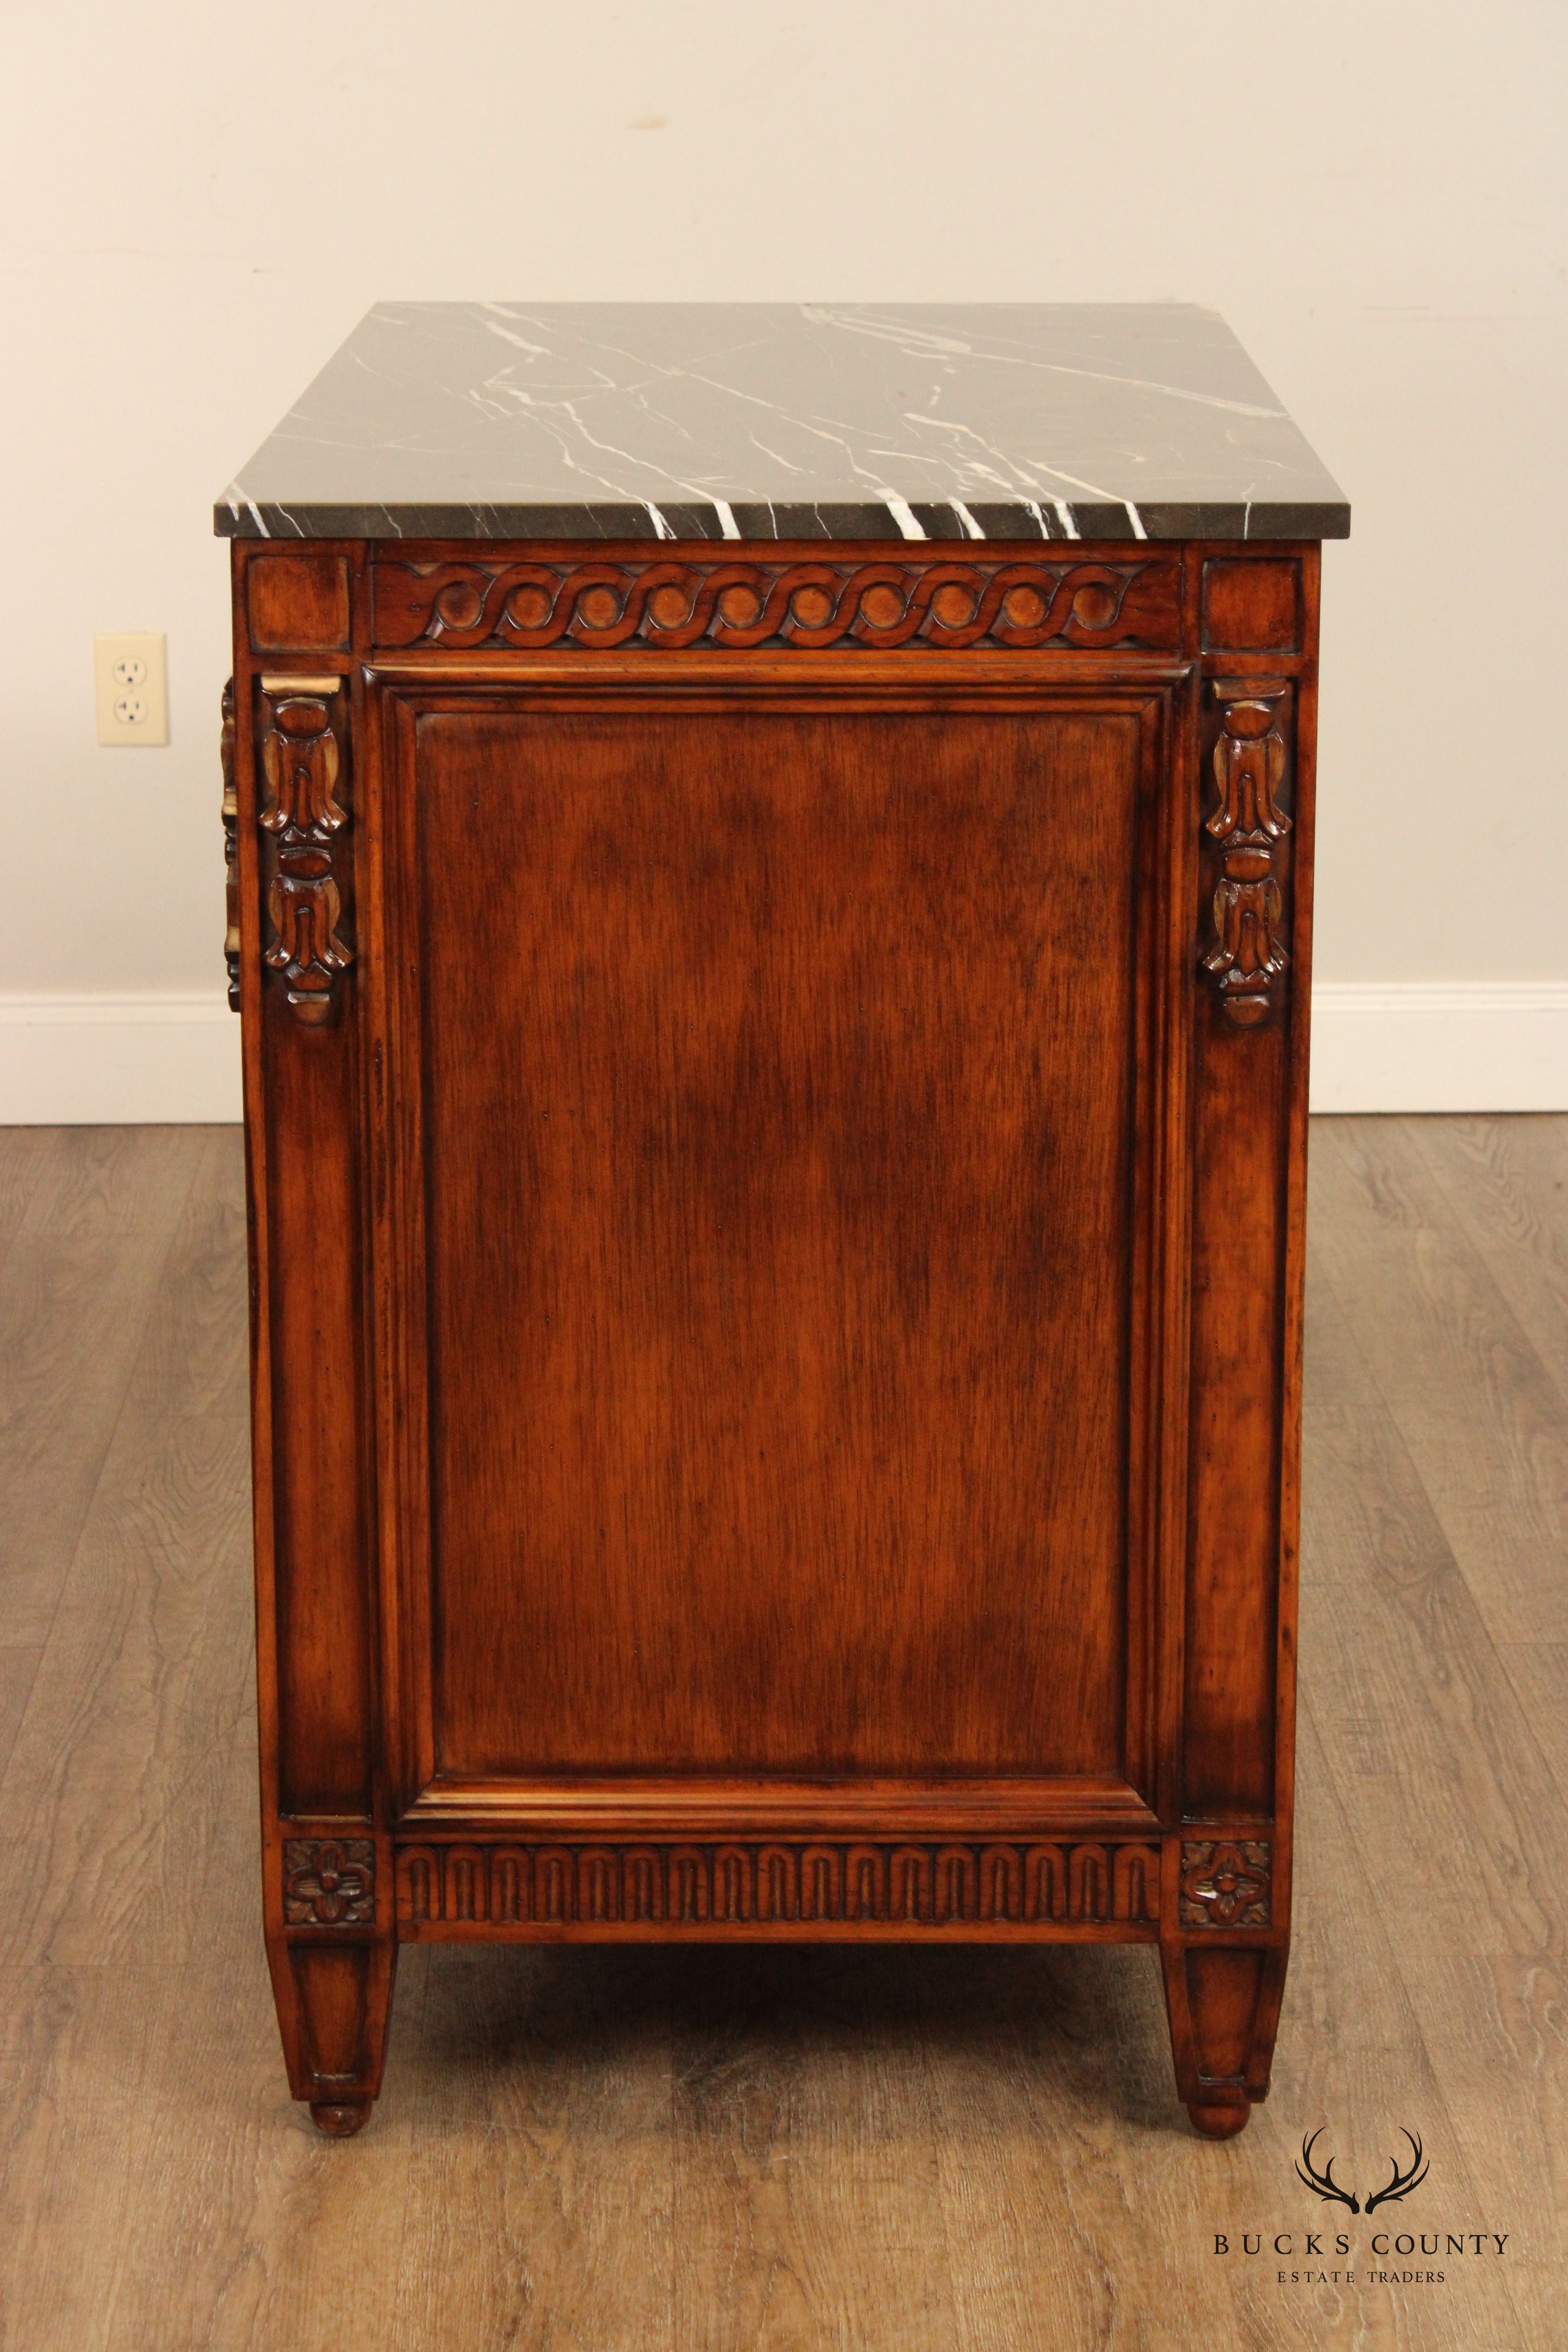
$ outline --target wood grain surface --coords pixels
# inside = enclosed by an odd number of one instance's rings
[[[298,625],[276,604],[289,554],[237,549],[232,746],[253,1280],[257,1576],[266,1925],[290,2081],[329,2131],[363,2125],[381,2079],[396,1942],[416,1940],[1159,1939],[1176,2075],[1199,2129],[1227,2137],[1267,2091],[1289,1940],[1317,564],[1310,546],[1190,547],[1143,570],[1086,545],[1056,585],[904,553],[893,577],[773,576],[738,546],[709,577],[526,553],[478,570],[404,542],[391,566],[415,609],[372,591],[368,542],[342,548],[353,641],[327,658],[313,574],[300,570]],[[1281,563],[1297,627],[1233,597],[1229,651],[1204,649],[1201,567]],[[247,583],[268,566],[268,642],[299,647],[300,673],[256,655]]]
[[[457,1777],[584,1771],[1113,1776],[1122,1764],[1133,1154],[1155,1126],[1134,1085],[1135,946],[1155,917],[1139,881],[1150,784],[1137,711],[1106,696],[1104,709],[781,710],[436,712],[418,725],[425,1126],[437,1770]]]
[[[243,1208],[238,1134],[198,1129],[0,1133],[0,1276],[5,1524],[0,1607],[0,2345],[7,2352],[309,2352],[502,2346],[552,2351],[1187,2352],[1194,2345],[1288,2352],[1542,2352],[1568,2340],[1568,1963],[1564,1958],[1564,1650],[1546,1575],[1568,1402],[1568,1286],[1562,1281],[1568,1119],[1316,1121],[1307,1357],[1296,1937],[1272,2095],[1238,2141],[1199,2142],[1176,2102],[1154,1954],[1128,1947],[911,1950],[417,1947],[404,1951],[385,2090],[366,2132],[342,2144],[320,2137],[284,2084],[258,1917],[243,1344]],[[1272,2237],[1325,2226],[1292,2168],[1304,2134],[1322,2125],[1339,2178],[1381,2184],[1405,2126],[1421,2132],[1432,2169],[1410,2201],[1348,2228],[1505,2233],[1506,2252],[1386,2263],[1446,2273],[1443,2284],[1282,2284]]]

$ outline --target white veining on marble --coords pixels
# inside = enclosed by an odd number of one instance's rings
[[[1182,306],[546,305],[489,302],[382,305],[370,313],[218,502],[216,525],[230,534],[711,539],[791,537],[984,540],[1338,535],[1347,527],[1343,498],[1216,316]]]
[[[1239,414],[1263,417],[1285,417],[1283,408],[1229,400],[1153,379],[1072,366],[1029,352],[999,351],[994,346],[981,352],[974,344],[902,325],[892,326],[852,311],[834,312],[819,306],[802,306],[806,316],[850,331],[881,336],[907,351],[939,352],[955,356],[982,357],[993,363],[1020,365],[1151,391],[1166,397],[1194,401]]]
[[[224,494],[224,502],[227,505],[232,515],[237,520],[242,510],[249,514],[256,537],[267,538],[271,535],[257,506],[237,480],[232,481]]]
[[[907,501],[894,491],[884,491],[883,496],[884,501],[904,537],[912,540],[924,540],[927,535]]]
[[[582,472],[612,499],[628,496],[626,485],[610,475],[584,467],[558,423],[556,412],[563,413],[582,440],[606,456],[624,458],[634,469],[648,461],[593,435],[572,400],[542,401],[524,387],[511,382],[510,370],[492,379],[509,397],[536,414],[559,447],[563,462],[574,472]],[[713,497],[694,481],[660,467],[670,486],[701,499],[710,499],[720,520],[721,537],[742,537],[728,501]],[[534,357],[549,361],[554,356],[551,344],[535,342],[490,319],[484,321],[489,331]],[[680,536],[653,500],[630,493],[647,512],[658,540],[672,540]],[[613,393],[621,388],[613,373],[595,368],[599,392]],[[507,306],[490,303],[481,306],[508,319],[523,315]],[[639,386],[629,387],[646,411],[647,405]],[[619,355],[635,360],[637,355],[623,351]]]

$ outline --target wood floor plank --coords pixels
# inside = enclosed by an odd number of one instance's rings
[[[0,1787],[11,1833],[0,1850],[0,1959],[184,1961],[205,1909],[205,1863],[226,1760],[252,1705],[242,1224],[228,1142],[209,1138],[167,1253],[126,1392]]]
[[[400,2053],[418,2114],[394,2326],[384,2339],[395,2352],[459,2352],[491,2343],[528,2352],[678,2352],[672,2323],[673,2218],[668,1955],[599,1949],[431,1947],[418,2046],[413,2063]]]
[[[1205,2254],[1224,2237],[1228,2252],[1217,2263],[1234,2300],[1234,2315],[1211,2340],[1266,2347],[1272,2352],[1357,2352],[1369,2346],[1409,2347],[1414,2352],[1518,2340],[1507,2290],[1478,2272],[1436,2302],[1361,2276],[1373,2232],[1362,2221],[1318,2201],[1299,2181],[1295,2166],[1305,2137],[1322,2126],[1317,2157],[1329,2156],[1341,2180],[1375,2173],[1389,2117],[1421,2116],[1429,2135],[1447,2150],[1454,2137],[1444,2128],[1441,2087],[1421,2037],[1413,2003],[1396,1966],[1394,1925],[1364,1863],[1308,1704],[1300,1723],[1300,1785],[1292,1954],[1271,2092],[1221,2168],[1191,2167],[1184,2235],[1198,2233]],[[1350,2255],[1335,2255],[1334,2231],[1342,2224],[1349,2235]],[[1355,2283],[1331,2278],[1335,2268],[1358,2270]],[[1308,2248],[1309,2233],[1319,2235],[1319,2259]]]
[[[1296,1941],[1271,2098],[1236,2143],[1198,2142],[1176,2105],[1156,1969],[1148,1951],[409,1949],[401,1964],[385,2093],[364,2136],[324,2142],[288,2098],[260,1946],[244,1418],[242,1185],[235,1135],[73,1136],[0,1175],[16,1231],[0,1259],[0,1463],[11,1529],[56,1547],[57,1581],[34,1638],[7,1631],[12,1542],[0,1588],[0,2352],[323,2352],[374,2342],[401,2352],[503,2343],[534,2352],[1544,2352],[1567,2340],[1568,1958],[1563,1948],[1567,1630],[1554,1638],[1543,1551],[1555,1504],[1552,1138],[1439,1121],[1385,1134],[1318,1127],[1312,1202]],[[1271,2238],[1322,2225],[1293,2168],[1304,2132],[1324,2123],[1352,2175],[1380,2178],[1406,2120],[1433,2157],[1410,2229],[1509,2231],[1506,2259],[1455,2264],[1445,2287],[1281,2285]],[[1215,2232],[1269,2251],[1216,2258]]]
[[[40,1646],[47,1634],[122,1401],[167,1244],[167,1236],[137,1234],[127,1241],[13,1246],[0,1264],[0,1481],[7,1498],[5,1571],[0,1581],[0,1638],[9,1646]]]
[[[921,1975],[930,1954],[745,1949],[704,1951],[679,1973],[674,2011],[675,2286],[676,2342],[695,2347],[753,2347],[792,2352],[828,2343],[847,2347],[946,2347],[955,2336],[935,2137],[926,2096],[919,2006]]]
[[[0,1490],[5,1494],[5,1573],[0,1578],[0,1644],[33,1648],[45,1640],[104,1458],[154,1297],[162,1265],[208,1139],[197,1132],[171,1129],[182,1148],[157,1159],[158,1188],[149,1197],[134,1178],[142,1164],[136,1152],[100,1157],[130,1166],[127,1203],[118,1208],[96,1192],[80,1199],[67,1183],[47,1203],[35,1197],[15,1239],[0,1258]],[[0,1160],[6,1156],[8,1137],[28,1130],[0,1130]],[[105,1136],[114,1130],[61,1130]]]
[[[1399,1123],[1433,1175],[1465,1236],[1479,1255],[1564,1400],[1568,1402],[1568,1116],[1531,1115],[1463,1118],[1413,1118]]]
[[[60,1128],[35,1127],[0,1129],[0,1247],[4,1247],[17,1233],[37,1191],[56,1188],[66,1163],[71,1130]]]
[[[1405,1817],[1394,1805],[1382,1807],[1376,1834],[1353,1800],[1337,1784],[1332,1759],[1309,1705],[1301,1711],[1301,1776],[1315,1792],[1301,1826],[1302,1893],[1281,2043],[1287,2053],[1270,2100],[1254,2121],[1264,2126],[1259,2147],[1278,2140],[1289,2179],[1305,2134],[1323,2126],[1317,2157],[1345,2155],[1334,2172],[1362,2190],[1384,2184],[1405,2126],[1419,2130],[1436,2176],[1432,2193],[1409,2208],[1386,2207],[1382,2222],[1300,2197],[1286,2218],[1288,2228],[1326,2226],[1350,2231],[1359,2268],[1391,2265],[1371,2244],[1382,2228],[1475,2231],[1489,2208],[1466,2117],[1451,2098],[1451,2053],[1424,2032],[1425,2014],[1405,1962],[1412,1952],[1429,1948],[1433,1928],[1419,1873],[1397,1865],[1405,1840]],[[1353,2295],[1329,2289],[1304,2295],[1295,2312],[1301,2334],[1282,2339],[1290,2345],[1355,2344],[1355,2310],[1381,2309],[1380,2330],[1367,2340],[1463,2347],[1531,2345],[1510,2262],[1499,2267],[1471,2252],[1447,2264],[1445,2292],[1418,2295],[1361,2280]],[[1310,2023],[1300,2012],[1310,2000]]]
[[[1561,1798],[1568,1802],[1568,1643],[1500,1643],[1498,1651],[1524,1717],[1555,1779]]]
[[[195,1171],[216,1139],[226,1138],[231,1153],[238,1150],[239,1129],[181,1125],[71,1127],[33,1131],[47,1138],[40,1178],[32,1184],[18,1230],[22,1239],[87,1242],[142,1232],[167,1233],[177,1219]],[[27,1130],[5,1130],[0,1138],[0,1157],[12,1136]]]
[[[1568,1832],[1553,1783],[1404,1441],[1370,1372],[1337,1289],[1329,1286],[1314,1256],[1309,1292],[1317,1381],[1305,1406],[1300,1642],[1304,1687],[1350,1819],[1400,1825],[1388,1864],[1420,1885],[1426,1923],[1479,1948],[1531,1955],[1562,1948],[1561,1889],[1568,1883]]]
[[[116,2162],[129,2188],[121,2230],[122,2255],[104,2339],[109,2352],[342,2352],[392,2341],[401,2238],[413,2144],[414,2088],[406,2045],[418,2033],[417,1964],[395,2012],[387,2084],[370,2127],[353,2142],[325,2139],[288,2095],[259,1934],[240,1961],[170,1970],[151,2041],[148,2083]],[[96,1971],[112,1983],[116,1969]]]
[[[1568,1640],[1568,1419],[1565,1402],[1400,1120],[1348,1118],[1314,1123],[1311,1175],[1314,1244],[1493,1639]]]
[[[1231,2294],[1191,2217],[1194,2189],[1234,2169],[1237,2154],[1196,2141],[1176,2100],[1156,1957],[1142,1948],[921,1954],[928,2064],[962,2352],[1035,2352],[1078,2343],[1124,2352],[1228,2341],[1234,2315]],[[1122,2247],[1159,2248],[1160,2293],[1151,2295],[1142,2257],[1130,2266]]]
[[[0,1970],[0,2352],[96,2352],[109,2342],[110,2315],[128,2242],[131,2179],[125,2155],[148,2075],[152,2024],[166,1995],[166,1982],[156,1969],[79,1969],[44,1967]]]
[[[29,1696],[42,1651],[41,1644],[29,1647],[0,1647],[0,1779],[2,1779]]]
[[[1499,2264],[1521,2316],[1522,2343],[1544,2347],[1568,2345],[1568,1970],[1558,1961],[1436,1948],[1416,1931],[1401,1946],[1398,1966],[1411,1992],[1419,2029],[1443,2090],[1443,2108],[1463,2158],[1475,2215],[1464,2228],[1507,2233],[1509,2242]],[[1423,2194],[1421,2213],[1452,2214],[1459,2201],[1446,2177],[1440,2193]]]
[[[1317,1717],[1321,1676],[1316,1673],[1303,1680],[1298,1738],[1300,1798],[1297,1821],[1291,1954],[1282,2017],[1276,2087],[1285,2089],[1284,2105],[1300,2107],[1303,2131],[1324,2118],[1306,2105],[1298,2074],[1309,2048],[1390,2053],[1409,2049],[1419,2039],[1413,2006],[1395,1963],[1393,1916],[1369,1879],[1352,1811],[1338,1786]]]
[[[942,2200],[938,2139],[930,2095],[926,2018],[929,1955],[898,1948],[882,1955],[831,1948],[816,1952],[743,1956],[771,1964],[760,1980],[769,1999],[777,1991],[793,2016],[794,2077],[789,2085],[790,2205],[809,2306],[819,2319],[818,2339],[889,2352],[919,2352],[955,2340],[951,2243]],[[700,2091],[692,2071],[677,2067],[677,2126],[685,2157],[681,2187],[687,2194],[717,2084],[710,2070]],[[702,2034],[694,2003],[701,1986],[687,1986],[677,2016],[677,2053],[690,2053]],[[677,2315],[700,2310],[705,2293],[695,2264],[677,2281]],[[740,1986],[750,2014],[750,1976]]]

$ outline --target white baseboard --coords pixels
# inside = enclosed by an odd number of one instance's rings
[[[1568,1111],[1568,984],[1325,983],[1314,992],[1311,1099],[1315,1112]],[[0,997],[0,1125],[228,1122],[240,1118],[239,1024],[220,995]]]
[[[242,1117],[239,1024],[221,993],[193,995],[0,997],[0,1126],[234,1122]]]
[[[1568,1111],[1568,983],[1324,983],[1313,989],[1310,1106],[1314,1112],[1487,1112]]]

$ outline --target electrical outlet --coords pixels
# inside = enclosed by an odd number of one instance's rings
[[[168,742],[166,670],[163,635],[155,633],[105,633],[95,635],[95,676],[98,742],[101,745],[132,746],[164,745]]]

